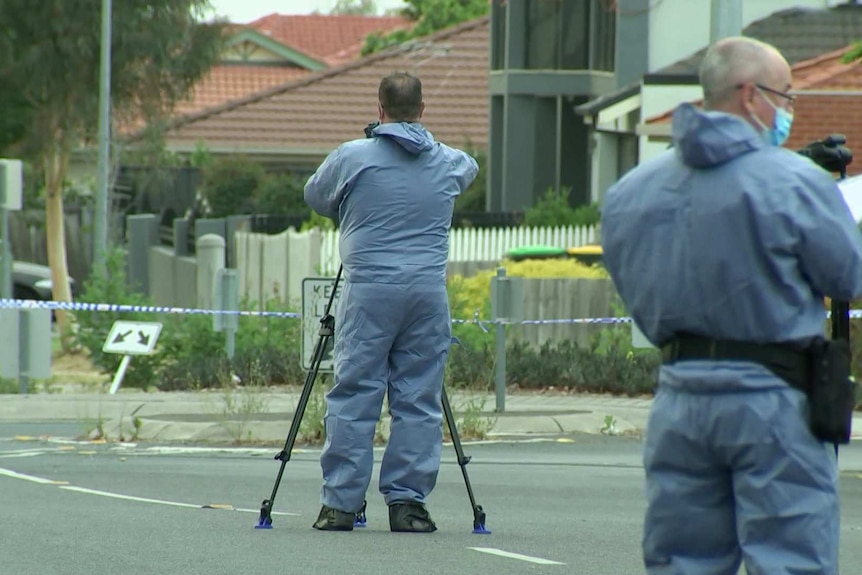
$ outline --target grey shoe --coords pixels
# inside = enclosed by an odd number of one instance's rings
[[[436,526],[427,510],[423,504],[417,502],[407,501],[401,502],[393,502],[389,507],[389,518],[391,531],[396,532],[405,532],[428,533],[436,531]]]
[[[317,519],[312,527],[319,530],[336,531],[352,531],[354,527],[355,514],[345,512],[328,507],[324,505],[321,510]]]

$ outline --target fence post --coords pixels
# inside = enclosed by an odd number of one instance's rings
[[[159,221],[157,216],[153,214],[129,215],[127,219],[128,241],[128,280],[129,288],[150,296],[149,267],[149,256],[150,248],[159,244]]]
[[[173,223],[174,255],[179,256],[188,256],[190,251],[189,248],[189,220],[186,218],[174,218]]]

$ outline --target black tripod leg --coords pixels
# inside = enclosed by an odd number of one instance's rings
[[[334,319],[331,313],[331,308],[335,299],[339,282],[341,277],[342,269],[339,268],[330,297],[320,322],[319,338],[313,353],[311,368],[307,375],[284,447],[273,459],[282,461],[270,497],[262,502],[259,519],[255,529],[272,529],[272,508],[286,465],[290,458],[313,387],[328,343],[334,335]]]
[[[466,465],[470,462],[471,457],[466,457],[461,444],[454,417],[449,400],[444,386],[442,390],[442,403],[445,417],[447,421],[457,458],[464,478],[474,517],[473,528],[473,533],[478,534],[489,534],[492,532],[485,527],[486,515],[482,507],[476,504],[475,498],[473,492],[466,469]]]
[[[850,342],[850,301],[840,301],[832,300],[831,311],[832,339],[836,340],[840,339]],[[834,451],[837,458],[839,451],[839,443],[834,443]]]

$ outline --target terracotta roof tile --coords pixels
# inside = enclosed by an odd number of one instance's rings
[[[422,122],[439,140],[462,147],[468,139],[478,146],[487,146],[488,118],[488,89],[487,84],[489,28],[487,16],[368,57],[338,68],[318,72],[238,102],[204,111],[179,120],[167,134],[168,143],[175,145],[186,144],[202,140],[211,148],[271,150],[276,153],[290,150],[329,151],[345,141],[361,137],[364,126],[377,118],[376,94],[380,78],[394,71],[409,71],[418,75],[423,83],[423,93],[427,108]]]
[[[366,36],[374,32],[387,32],[410,27],[415,23],[401,17],[388,17],[333,15],[292,15],[270,14],[247,25],[279,42],[309,56],[325,62],[331,66],[341,64],[356,59],[359,55]]]
[[[272,87],[311,73],[307,69],[295,67],[244,65],[218,65],[211,68],[206,78],[196,85],[191,99],[179,104],[174,112],[178,115],[190,113],[244,98]]]

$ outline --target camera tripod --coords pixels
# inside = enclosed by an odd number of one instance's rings
[[[319,337],[312,356],[311,368],[308,372],[286,440],[284,448],[275,455],[274,459],[281,462],[272,491],[268,499],[263,500],[256,529],[271,529],[273,504],[284,473],[286,465],[290,458],[313,387],[329,344],[334,336],[334,319],[332,308],[341,278],[343,267],[339,267],[332,290],[320,322]],[[473,534],[488,534],[492,533],[485,526],[486,515],[481,505],[477,505],[466,469],[471,457],[465,456],[447,394],[444,387],[442,393],[442,406],[465,483],[473,514]],[[364,527],[366,523],[364,503],[362,509],[355,514],[354,526]]]

